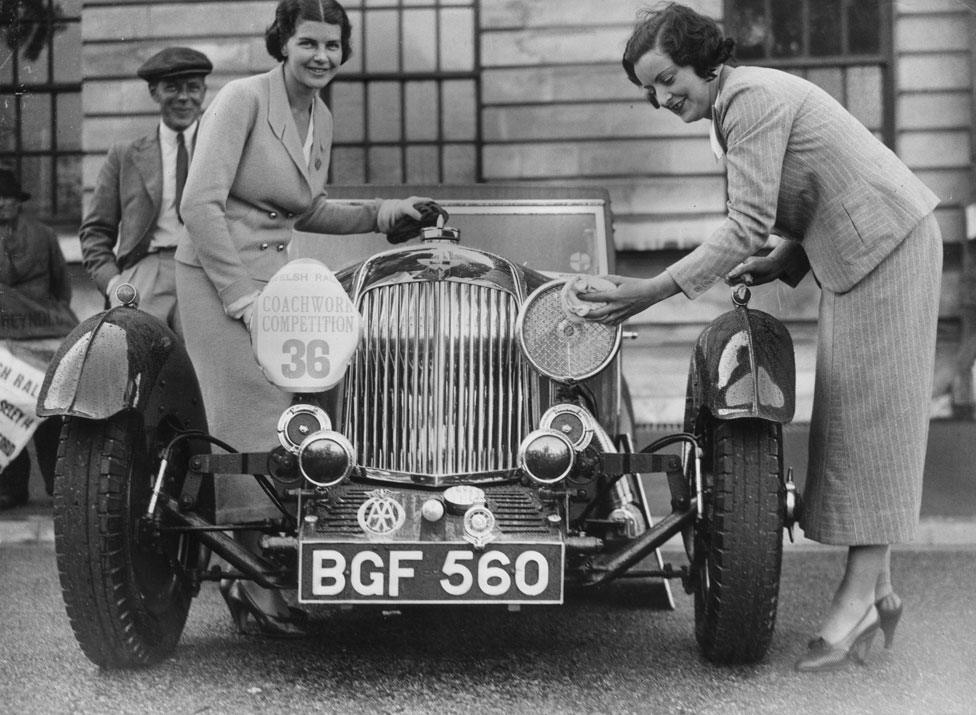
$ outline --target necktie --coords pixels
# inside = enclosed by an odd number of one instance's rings
[[[180,204],[188,172],[188,155],[184,139],[184,132],[178,132],[177,139],[176,176],[175,205],[177,216],[181,223],[183,222],[180,210]]]

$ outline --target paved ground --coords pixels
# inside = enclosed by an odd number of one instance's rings
[[[756,665],[725,667],[706,663],[695,646],[693,599],[678,588],[674,612],[648,609],[646,580],[620,581],[594,591],[569,593],[565,605],[528,607],[514,613],[498,607],[416,608],[399,611],[322,609],[313,614],[312,638],[297,643],[237,636],[214,584],[206,584],[195,603],[175,657],[153,668],[124,672],[99,671],[79,650],[64,610],[51,544],[0,546],[0,711],[22,715],[68,713],[91,715],[200,713],[215,714],[355,713],[493,715],[674,713],[693,715],[972,715],[976,701],[976,613],[971,595],[976,588],[974,549],[898,548],[891,561],[906,609],[892,650],[874,647],[868,665],[817,676],[796,674],[792,667],[824,610],[841,571],[843,550],[795,549],[784,555],[776,629],[768,656]]]

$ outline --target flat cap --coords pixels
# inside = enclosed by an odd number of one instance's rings
[[[148,82],[153,82],[166,78],[170,78],[210,74],[213,68],[212,64],[205,54],[188,47],[168,47],[155,54],[143,63],[137,72],[138,76]]]

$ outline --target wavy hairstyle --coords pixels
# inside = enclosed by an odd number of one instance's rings
[[[295,32],[298,25],[303,21],[323,22],[340,26],[341,31],[342,64],[346,62],[352,54],[351,41],[352,27],[347,14],[342,5],[335,0],[280,0],[276,8],[274,22],[265,30],[265,45],[269,54],[279,62],[285,59],[282,49]]]
[[[634,30],[625,47],[622,64],[630,82],[642,87],[633,67],[646,53],[656,48],[669,56],[677,66],[690,66],[699,77],[708,80],[715,79],[715,71],[718,66],[733,59],[734,39],[725,38],[714,20],[680,4],[669,2],[641,11]]]

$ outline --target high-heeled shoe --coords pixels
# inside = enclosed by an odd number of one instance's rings
[[[884,637],[884,647],[889,650],[892,646],[895,631],[903,611],[903,602],[893,591],[882,598],[877,600],[875,605],[879,615],[879,625]]]
[[[808,652],[796,662],[795,669],[800,672],[821,672],[838,669],[850,662],[864,664],[875,636],[880,628],[880,617],[873,603],[856,625],[838,642],[832,644],[820,637],[811,643]]]
[[[239,632],[246,635],[252,633],[248,628],[249,618],[253,618],[261,634],[271,638],[286,639],[304,638],[308,635],[304,625],[307,620],[307,614],[299,609],[289,607],[289,615],[283,615],[270,613],[259,607],[237,579],[223,579],[220,583],[220,591],[227,605],[233,620]]]

